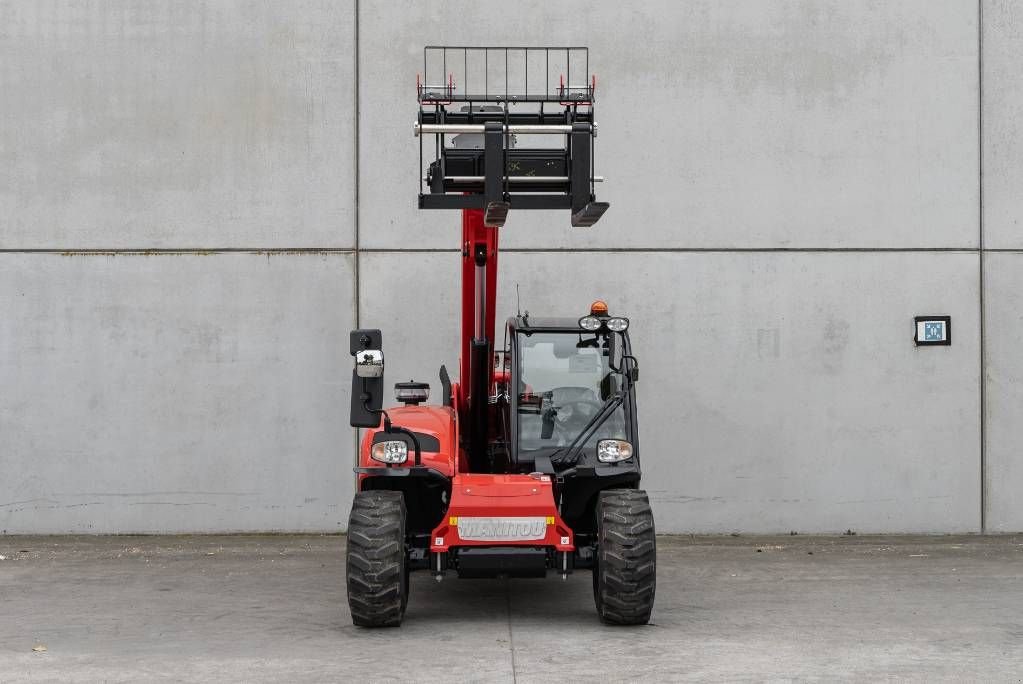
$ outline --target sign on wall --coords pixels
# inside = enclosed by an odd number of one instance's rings
[[[917,346],[951,345],[951,316],[916,316],[915,321],[915,333],[914,340]]]

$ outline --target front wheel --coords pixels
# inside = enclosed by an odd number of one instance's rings
[[[654,602],[656,579],[656,540],[652,510],[646,493],[641,490],[611,490],[600,493],[596,506],[597,540],[596,561],[593,568],[593,586],[596,609],[601,620],[607,624],[624,625],[646,624],[649,620]]]
[[[356,493],[349,520],[346,555],[348,601],[354,625],[368,627],[400,626],[406,606],[408,593],[408,562],[405,545],[406,512],[402,492],[381,490]]]

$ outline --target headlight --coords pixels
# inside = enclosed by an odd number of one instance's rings
[[[585,316],[579,320],[579,326],[585,330],[590,331],[597,331],[601,326],[601,321],[597,318],[593,316]]]
[[[408,445],[403,441],[391,440],[373,444],[371,448],[371,459],[388,464],[398,464],[406,462],[408,455]]]
[[[597,447],[597,453],[598,461],[605,463],[615,463],[630,459],[633,454],[633,450],[632,446],[629,442],[622,440],[606,439],[598,442]]]
[[[610,331],[617,332],[622,332],[628,329],[629,323],[629,319],[618,317],[607,319],[607,326]]]

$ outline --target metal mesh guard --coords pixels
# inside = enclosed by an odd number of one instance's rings
[[[424,48],[423,71],[417,79],[417,95],[420,103],[477,102],[556,102],[564,104],[588,104],[593,102],[596,80],[590,71],[588,47],[508,47],[428,46]]]

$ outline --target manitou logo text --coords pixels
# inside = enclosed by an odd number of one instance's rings
[[[483,518],[459,517],[457,523],[459,539],[470,541],[514,541],[539,540],[545,538],[547,522],[545,517],[515,517]]]

